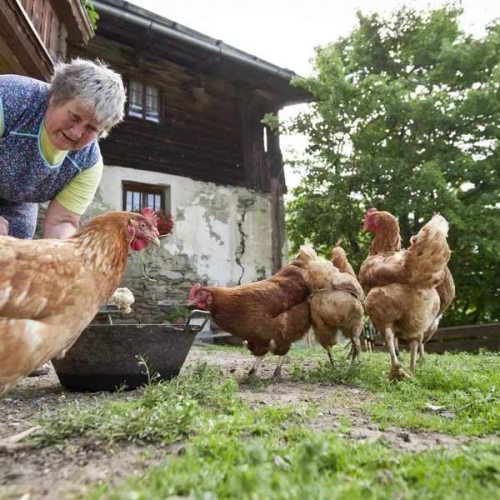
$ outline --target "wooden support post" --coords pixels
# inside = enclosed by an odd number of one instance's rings
[[[282,266],[282,256],[281,251],[283,243],[282,228],[282,218],[281,195],[281,186],[278,178],[271,178],[271,229],[272,237],[271,235],[272,243],[272,274],[275,274]]]

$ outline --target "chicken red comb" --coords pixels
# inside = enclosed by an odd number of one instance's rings
[[[372,216],[377,210],[376,208],[372,207],[366,212],[363,218],[363,228],[364,230],[368,230],[370,227],[370,222],[372,218]]]
[[[189,293],[189,299],[194,300],[196,294],[202,287],[203,286],[199,283],[197,283],[193,285]]]
[[[146,207],[141,210],[141,213],[152,226],[155,227],[158,225],[158,220],[155,211],[148,207]]]
[[[374,207],[371,207],[366,213],[363,218],[363,221],[367,221],[371,216],[373,213],[377,211],[378,210]]]

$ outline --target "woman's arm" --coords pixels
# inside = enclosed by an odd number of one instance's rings
[[[56,200],[54,199],[49,204],[43,227],[43,238],[50,238],[63,239],[72,236],[76,231],[79,225],[80,215],[67,209]]]

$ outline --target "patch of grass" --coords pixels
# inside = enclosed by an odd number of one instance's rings
[[[500,355],[496,353],[469,354],[464,353],[436,355],[428,354],[423,362],[418,365],[416,374],[412,379],[399,382],[390,382],[387,378],[389,367],[389,355],[384,353],[363,354],[360,363],[351,367],[345,358],[343,349],[336,348],[335,353],[337,362],[334,369],[327,360],[319,361],[316,368],[303,368],[299,362],[294,365],[292,377],[295,381],[346,384],[370,390],[372,394],[365,406],[371,417],[384,427],[390,425],[419,429],[425,429],[474,436],[479,436],[500,431]],[[402,357],[403,364],[408,365],[408,354],[404,353]]]
[[[315,432],[307,427],[308,420],[322,407],[312,403],[301,405],[249,405],[239,396],[237,383],[214,368],[200,363],[187,374],[168,382],[150,383],[131,400],[98,402],[91,399],[71,403],[42,419],[43,433],[37,438],[42,446],[60,443],[73,437],[84,436],[109,442],[124,441],[167,444],[178,439],[183,439],[182,452],[166,456],[161,466],[143,471],[120,485],[104,484],[94,487],[87,495],[87,500],[151,500],[178,497],[198,499],[299,499],[303,498],[326,499],[423,499],[432,498],[455,499],[496,498],[500,482],[500,442],[466,445],[450,450],[439,448],[416,454],[394,451],[388,443],[349,440],[340,435],[353,426],[350,420],[341,416],[337,431]],[[319,392],[323,384],[340,383],[361,388],[370,396],[360,403],[382,425],[396,424],[405,427],[425,428],[475,435],[498,431],[498,402],[494,398],[459,409],[472,401],[481,401],[499,382],[499,356],[493,354],[429,356],[413,380],[397,383],[387,381],[388,356],[384,354],[364,355],[360,364],[351,368],[345,360],[345,350],[336,348],[337,366],[334,370],[321,350],[312,350],[309,356],[291,354],[296,363],[292,378],[314,384]],[[348,404],[352,389],[342,387],[329,396],[329,404]],[[307,369],[303,368],[305,358],[311,360]]]
[[[208,429],[212,432],[224,434],[230,433],[254,435],[264,435],[276,425],[288,420],[303,419],[308,412],[290,406],[270,407],[245,412],[246,406],[237,392],[237,384],[234,380],[225,378],[218,369],[205,364],[201,364],[194,367],[192,372],[167,382],[151,383],[144,387],[139,397],[133,400],[118,401],[110,400],[103,402],[90,398],[69,403],[56,411],[45,415],[40,421],[43,431],[34,439],[39,446],[48,446],[60,443],[67,439],[82,436],[94,438],[106,442],[127,441],[149,443],[154,442],[166,444],[198,432],[202,429]]]
[[[169,457],[162,466],[145,472],[142,476],[132,478],[118,488],[108,485],[99,486],[87,496],[87,500],[144,500],[177,497],[200,499],[252,499],[256,498],[277,499],[298,499],[303,498],[326,499],[382,499],[393,498],[410,499],[433,498],[452,499],[495,498],[500,484],[500,445],[478,445],[451,450],[439,449],[415,455],[394,452],[380,443],[355,442],[343,439],[332,433],[315,434],[301,426],[293,426],[285,430],[276,427],[268,434],[243,440],[229,432],[221,435],[211,432],[204,432],[190,440],[182,455]]]
[[[125,401],[108,400],[103,402],[93,398],[87,398],[69,403],[55,412],[46,414],[40,421],[44,431],[37,437],[39,445],[51,445],[61,442],[70,437],[87,436],[110,442],[124,440],[138,442],[156,442],[169,443],[194,431],[199,421],[208,412],[223,411],[228,414],[236,411],[240,402],[236,395],[238,385],[232,380],[224,379],[219,371],[205,364],[199,364],[188,375],[166,382],[152,383],[145,386],[137,399]]]
[[[255,391],[261,391],[266,389],[273,385],[274,381],[271,379],[264,379],[257,376],[251,375],[247,375],[239,380],[239,385],[248,387]]]

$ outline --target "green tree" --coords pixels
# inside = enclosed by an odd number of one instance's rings
[[[99,18],[99,15],[95,9],[94,4],[92,0],[80,0],[80,2],[84,8],[86,12],[93,30],[96,31],[97,29],[97,22]]]
[[[459,25],[462,10],[452,5],[425,12],[403,8],[384,18],[376,14],[368,16],[358,13],[358,25],[348,37],[316,50],[314,76],[294,82],[312,93],[315,99],[309,110],[298,117],[289,128],[306,134],[309,139],[308,157],[302,164],[304,177],[288,207],[288,230],[294,249],[306,240],[325,253],[341,237],[356,269],[366,256],[371,236],[362,232],[362,214],[372,206],[389,211],[399,217],[403,245],[437,210],[450,221],[449,243],[453,251],[450,266],[457,285],[457,297],[445,318],[447,324],[467,324],[500,320],[500,149],[500,24],[489,25],[486,36],[479,39],[463,32]]]

